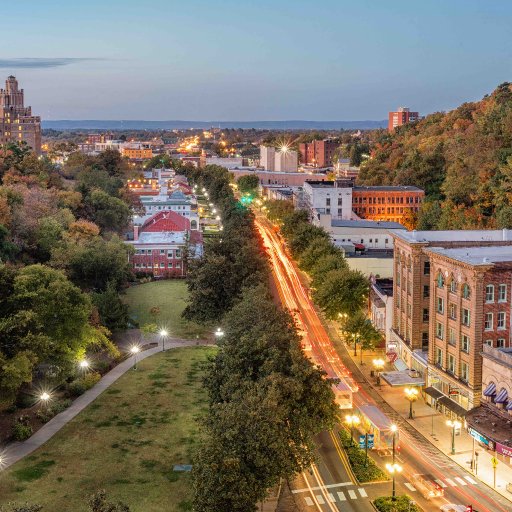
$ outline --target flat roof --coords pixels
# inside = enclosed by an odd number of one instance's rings
[[[397,222],[380,221],[362,220],[353,220],[335,219],[331,219],[331,227],[343,227],[364,228],[387,229],[399,229],[406,230],[405,226],[404,226]]]
[[[426,249],[426,252],[434,254],[438,254],[460,262],[469,264],[474,266],[487,265],[503,262],[512,262],[512,248],[511,244],[506,246],[469,247],[457,248],[447,248],[433,247]]]
[[[420,192],[424,192],[423,190],[415,186],[399,185],[401,186],[365,186],[359,185],[354,187],[354,191],[405,191]]]
[[[435,231],[413,231],[394,233],[395,236],[409,243],[418,243],[445,242],[461,242],[494,241],[512,241],[512,230],[457,230]]]
[[[140,244],[181,244],[185,243],[185,232],[143,232],[139,234],[138,240],[131,242],[135,245]]]

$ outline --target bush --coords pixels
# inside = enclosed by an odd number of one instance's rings
[[[36,401],[35,397],[31,394],[25,393],[20,393],[17,398],[16,401],[16,406],[21,409],[29,408],[33,406],[34,405]]]
[[[423,510],[414,504],[409,504],[413,499],[406,495],[397,496],[395,501],[392,500],[392,497],[388,496],[380,497],[374,500],[373,503],[379,512],[420,512]]]
[[[13,424],[12,429],[12,434],[13,438],[17,441],[23,441],[27,439],[32,435],[33,431],[32,427],[29,422],[29,416],[21,416],[16,418]]]
[[[352,469],[357,479],[360,483],[389,480],[386,473],[380,469],[370,457],[368,457],[367,466],[365,451],[354,444],[349,433],[344,430],[339,431],[339,433],[342,443],[343,448],[347,454]]]
[[[62,412],[70,406],[72,402],[70,399],[63,399],[65,400],[60,400],[54,403],[49,407],[40,409],[35,415],[44,423],[48,422],[51,419],[58,414]]]
[[[91,372],[78,379],[69,384],[68,390],[71,396],[78,396],[82,394],[86,391],[91,388],[100,380],[101,376],[98,372]]]

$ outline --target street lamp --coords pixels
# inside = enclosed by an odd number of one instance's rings
[[[396,455],[396,434],[398,430],[398,429],[397,425],[393,424],[390,427],[393,434],[392,439],[392,461],[394,465],[395,463]]]
[[[49,393],[45,391],[44,393],[43,391],[39,397],[39,398],[42,405],[42,408],[46,408],[49,400],[50,400],[51,397]]]
[[[401,472],[403,468],[398,464],[394,463],[392,464],[386,464],[386,468],[389,473],[391,474],[392,478],[392,500],[395,501],[396,499],[396,495],[395,476],[396,474]]]
[[[460,429],[461,427],[461,422],[457,421],[447,420],[446,425],[452,428],[452,437],[451,454],[454,455],[455,453],[455,433],[456,429]]]
[[[379,387],[380,385],[380,373],[385,365],[385,361],[380,358],[378,358],[373,360],[373,364],[377,373],[376,379],[376,383]]]
[[[136,370],[137,368],[137,355],[140,351],[140,348],[137,346],[135,345],[131,347],[130,352],[133,354],[134,358],[134,364],[133,369]]]
[[[357,345],[359,334],[360,333],[355,333],[353,334],[354,342],[354,356],[357,356]]]
[[[79,361],[79,366],[84,372],[89,368],[90,364],[86,359],[82,359],[84,360]]]
[[[418,398],[418,389],[414,387],[410,387],[412,388],[405,388],[405,392],[406,398],[410,403],[409,415],[409,419],[413,419],[413,402],[417,400]]]
[[[218,339],[222,338],[224,335],[225,334],[223,330],[219,327],[218,327],[214,333],[215,337]]]
[[[167,330],[163,329],[159,331],[161,332],[159,333],[162,339],[162,351],[165,351],[165,339],[168,335],[168,334]]]
[[[351,441],[351,445],[354,441],[353,442],[354,435],[354,429],[360,422],[360,420],[358,416],[354,415],[347,415],[345,419],[346,423],[350,426]]]

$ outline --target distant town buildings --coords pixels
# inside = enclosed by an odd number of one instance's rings
[[[18,88],[18,83],[15,77],[11,75],[7,79],[5,83],[5,89],[0,89],[0,145],[11,143],[19,143],[24,142],[28,144],[35,153],[39,155],[41,152],[41,121],[39,116],[32,116],[31,106],[24,107],[24,90]]]
[[[276,149],[271,146],[260,146],[260,167],[268,171],[275,171],[275,157]]]
[[[298,168],[298,152],[284,146],[278,149],[270,146],[260,146],[260,167],[263,167],[266,171],[285,172],[296,172]]]
[[[396,128],[403,125],[419,120],[419,112],[411,112],[409,108],[405,107],[399,107],[397,111],[393,112],[389,112],[388,119],[388,131],[391,132]]]
[[[325,139],[323,140],[314,140],[309,143],[303,143],[299,144],[299,150],[301,157],[301,161],[303,164],[307,164],[319,167],[329,167],[333,166],[333,158],[337,149],[339,148],[340,144],[337,140],[331,139]]]

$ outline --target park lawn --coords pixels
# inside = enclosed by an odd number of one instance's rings
[[[105,489],[112,501],[121,500],[130,506],[132,512],[178,512],[191,510],[192,489],[190,473],[173,472],[173,464],[191,464],[193,455],[199,441],[200,430],[197,419],[207,411],[207,395],[201,384],[203,362],[217,350],[212,347],[194,346],[169,350],[152,356],[140,362],[137,369],[126,373],[43,446],[0,474],[0,506],[12,501],[38,503],[44,506],[43,512],[80,512],[88,510],[86,505],[87,497],[100,489]]]
[[[210,334],[203,326],[183,319],[181,315],[187,303],[188,293],[186,282],[180,279],[155,281],[130,287],[123,297],[124,302],[128,305],[131,318],[141,326],[145,324],[155,324],[160,328],[166,328],[172,337],[194,339],[198,336],[203,339]],[[151,313],[152,308],[159,308],[155,315]]]

